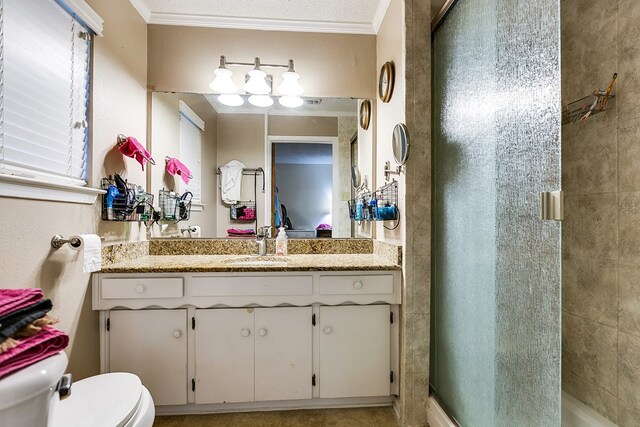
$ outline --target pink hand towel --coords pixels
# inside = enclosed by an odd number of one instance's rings
[[[170,158],[166,164],[166,170],[170,175],[175,176],[177,173],[187,185],[192,177],[190,170],[181,162],[175,158]]]
[[[121,145],[119,147],[120,152],[126,156],[133,158],[139,162],[144,170],[144,166],[147,161],[153,160],[150,153],[138,142],[136,138],[132,137],[127,137],[125,142]]]
[[[41,332],[33,336],[27,338],[21,339],[19,344],[15,347],[8,350],[0,355],[0,378],[18,370],[31,365],[46,358],[56,354],[66,348],[69,342],[69,337],[64,333],[56,329],[49,326],[44,326]]]
[[[0,317],[40,301],[43,297],[43,291],[38,288],[28,288],[26,289],[0,289]]]

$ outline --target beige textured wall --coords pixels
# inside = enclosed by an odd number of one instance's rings
[[[181,178],[166,173],[164,160],[165,156],[180,158],[180,132],[179,101],[185,102],[205,123],[205,128],[202,134],[202,159],[201,163],[202,189],[202,204],[205,205],[202,211],[191,210],[190,220],[172,224],[162,233],[162,237],[180,235],[180,228],[190,225],[196,225],[201,227],[203,236],[215,236],[216,222],[216,189],[217,127],[217,113],[201,94],[183,94],[155,92],[151,94],[151,116],[149,145],[156,158],[160,160],[157,167],[150,169],[150,188],[155,197],[154,205],[159,206],[158,193],[160,189],[170,189],[180,191]],[[154,225],[154,236],[159,236],[160,230],[159,226]]]
[[[334,34],[286,32],[149,25],[149,67],[148,82],[155,90],[204,93],[211,92],[208,86],[213,77],[213,70],[218,67],[220,55],[225,55],[228,61],[243,62],[252,62],[254,57],[260,57],[263,63],[286,64],[289,59],[294,59],[296,70],[301,75],[300,82],[305,90],[305,96],[366,98],[374,96],[375,82],[375,36]],[[240,80],[250,67],[232,67],[239,86],[245,83]],[[274,77],[274,88],[280,84],[281,69],[271,69]]]
[[[133,224],[114,224],[107,226],[99,223],[100,202],[90,205],[0,198],[0,269],[3,273],[0,279],[0,288],[41,287],[54,304],[53,314],[60,319],[59,328],[70,334],[71,341],[67,351],[70,361],[68,370],[78,379],[99,373],[98,315],[91,310],[90,274],[82,273],[82,263],[79,253],[64,247],[56,251],[52,250],[49,241],[54,234],[101,233],[111,240],[124,241],[143,237],[145,232]],[[146,25],[127,0],[104,2],[89,0],[88,2],[104,19],[104,37],[96,39],[93,58],[92,141],[93,150],[89,185],[97,186],[101,177],[106,173],[121,171],[142,184],[146,181],[144,173],[128,159],[124,161],[112,151],[117,133],[121,132],[135,136],[144,143],[146,139]]]
[[[218,139],[217,158],[218,166],[222,166],[232,160],[237,160],[241,162],[248,168],[265,167],[265,116],[261,114],[218,114]],[[217,222],[217,237],[227,237],[227,228],[255,228],[255,223],[233,222],[229,219],[229,206],[222,203],[220,191],[216,184],[217,192],[216,196]],[[255,200],[254,189],[254,177],[245,175],[242,180],[242,200]],[[264,196],[262,192],[262,178],[257,176],[257,192],[258,226],[264,225]]]
[[[376,104],[377,113],[376,132],[376,187],[380,187],[385,183],[384,170],[384,163],[390,160],[392,169],[396,166],[391,145],[393,129],[397,123],[405,123],[405,71],[405,58],[403,38],[403,31],[397,30],[403,27],[403,19],[404,5],[402,0],[392,0],[377,35],[377,67],[378,73],[384,63],[391,60],[394,64],[396,76],[393,94],[391,99],[388,103],[384,103],[378,98]],[[384,222],[376,222],[376,238],[395,244],[402,244],[404,239],[406,222],[405,203],[406,190],[405,179],[405,173],[390,177],[398,181],[398,190],[400,214],[400,225],[391,231],[383,226],[392,228],[396,223]]]
[[[640,2],[626,0],[578,2],[565,0],[561,2],[562,18],[562,88],[563,104],[590,94],[596,88],[605,89],[614,71],[619,72],[610,109],[583,122],[564,125],[562,129],[563,188],[565,192],[565,221],[563,225],[563,343],[562,388],[622,427],[640,425],[640,273],[640,151],[638,141],[640,134],[640,87],[639,83],[640,53],[637,47],[640,36]]]
[[[338,137],[338,117],[332,117],[298,116],[291,116],[271,115],[268,119],[268,131],[269,135],[280,136],[321,136]]]
[[[147,64],[144,54],[147,48],[147,25],[127,0],[120,0],[107,3],[96,0],[87,1],[104,20],[104,37],[95,38],[93,62],[92,89],[92,185],[98,186],[101,178],[109,174],[119,173],[133,183],[145,186],[146,174],[134,159],[123,156],[118,150],[116,144],[116,137],[119,133],[134,137],[145,145],[147,128],[147,105],[146,86]],[[118,242],[145,239],[146,231],[144,225],[135,223],[124,224],[98,221],[98,234],[105,237],[105,242]]]

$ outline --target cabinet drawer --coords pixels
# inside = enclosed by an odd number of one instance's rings
[[[101,281],[101,297],[104,299],[130,299],[153,298],[181,298],[183,295],[183,278],[146,278],[112,279],[106,278]]]
[[[190,283],[190,294],[193,296],[255,296],[312,295],[313,290],[312,283],[312,276],[288,276],[238,276],[234,277],[214,276],[197,276],[192,279]]]
[[[319,281],[320,295],[379,294],[393,294],[393,275],[321,275]]]

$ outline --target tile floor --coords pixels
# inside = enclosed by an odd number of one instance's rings
[[[222,414],[193,415],[157,416],[153,427],[233,427],[237,426],[256,427],[317,427],[324,426],[347,427],[394,427],[398,426],[394,410],[388,406],[381,408],[328,409],[285,411],[236,413]]]

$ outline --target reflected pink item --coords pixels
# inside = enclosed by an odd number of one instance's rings
[[[144,166],[147,161],[153,160],[150,153],[133,137],[127,137],[125,142],[121,145],[119,147],[120,152],[126,156],[133,158],[141,164],[143,170],[144,170]]]
[[[177,174],[181,177],[184,182],[188,185],[190,180],[192,177],[190,170],[181,162],[175,158],[170,158],[166,164],[166,170],[169,174],[173,176]]]
[[[25,289],[0,289],[0,317],[40,301],[43,297],[43,291],[38,288],[27,288]]]
[[[41,332],[33,336],[19,340],[20,342],[17,346],[8,350],[0,355],[0,378],[44,359],[58,353],[68,346],[69,340],[68,335],[54,328],[48,326],[44,326]]]

